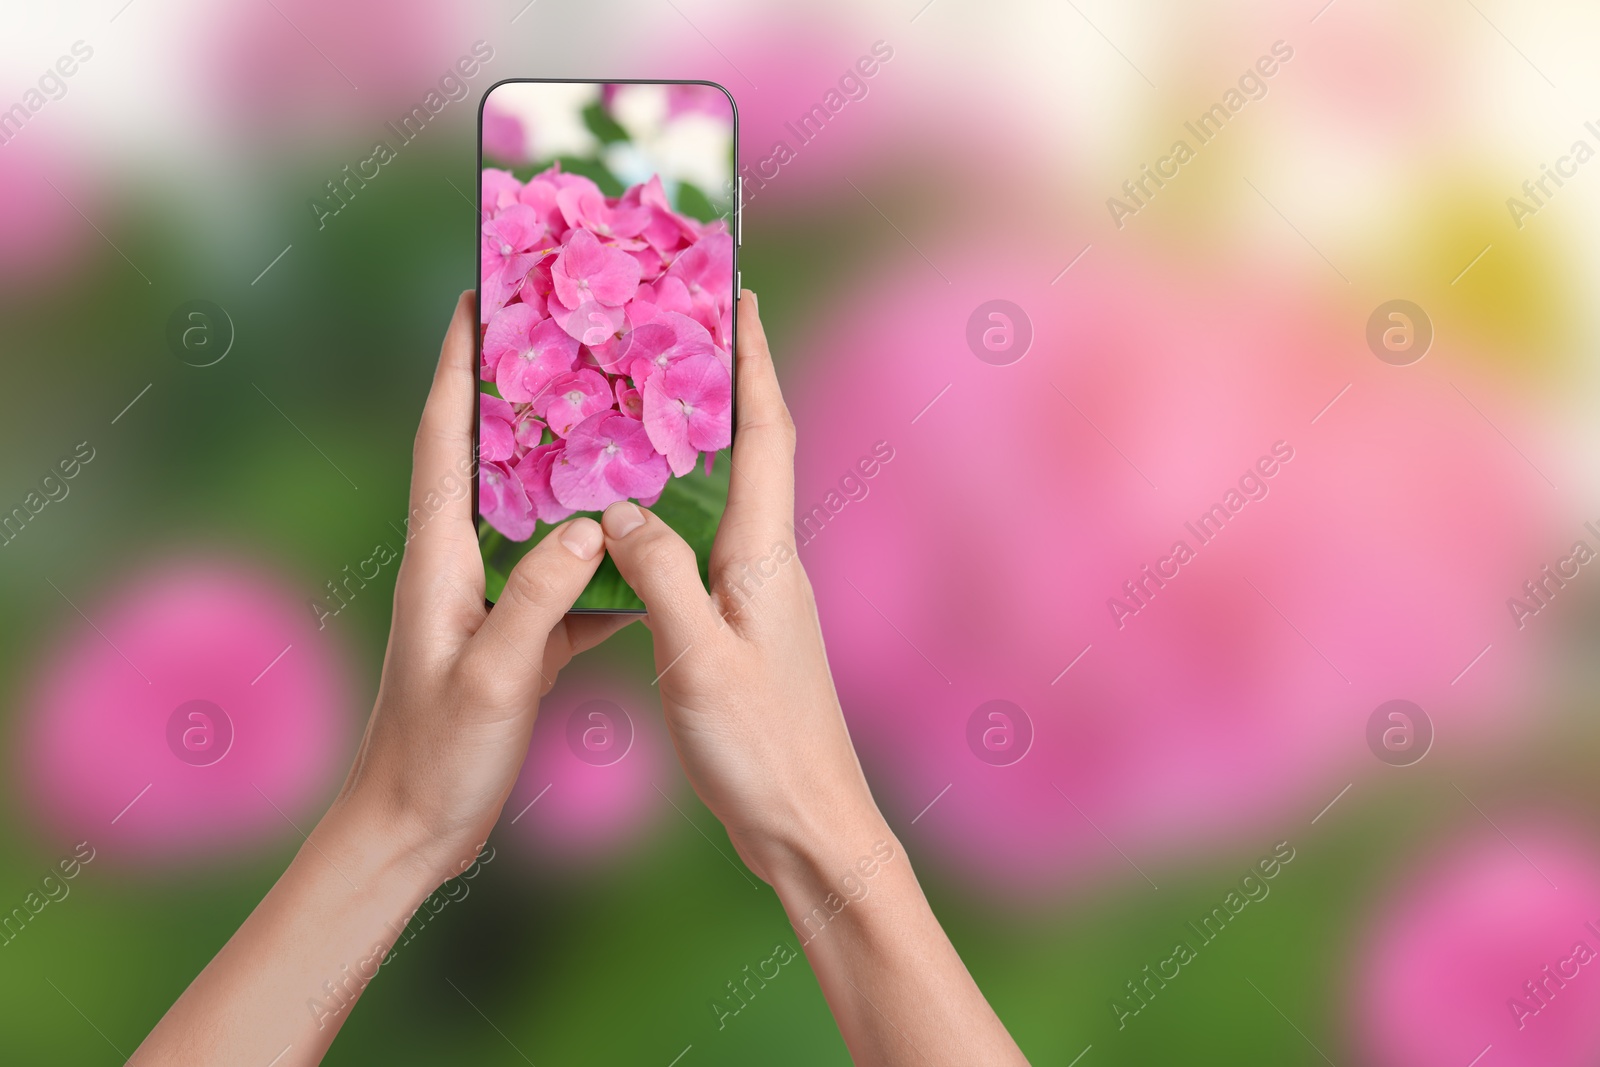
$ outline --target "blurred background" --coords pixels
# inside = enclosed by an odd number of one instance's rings
[[[7,1062],[118,1063],[265,893],[338,786],[373,696],[387,630],[413,431],[455,294],[474,285],[475,103],[494,80],[513,76],[710,78],[737,98],[745,195],[743,282],[758,293],[800,436],[796,518],[847,717],[876,794],[974,975],[1033,1063],[1583,1064],[1600,1053],[1600,842],[1594,641],[1600,636],[1596,322],[1600,13],[1579,3],[1491,0],[1072,3],[389,2],[113,0],[0,8],[0,694],[0,1054]],[[682,779],[660,726],[645,631],[635,626],[573,665],[543,706],[525,774],[468,894],[420,921],[336,1042],[328,1062],[845,1063],[847,1056],[810,972],[791,968],[719,1028],[725,984],[795,935]],[[599,708],[625,740],[602,759],[567,740]]]

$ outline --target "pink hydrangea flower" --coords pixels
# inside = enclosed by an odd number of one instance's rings
[[[588,229],[579,229],[569,240],[552,267],[552,277],[556,295],[567,308],[578,309],[593,302],[612,307],[620,307],[636,294],[642,270],[634,258],[614,247],[604,246]]]
[[[592,414],[611,409],[614,402],[612,389],[604,376],[589,369],[580,369],[555,379],[544,394],[534,402],[534,408],[558,437],[567,437],[576,425]]]
[[[674,475],[681,476],[692,470],[700,453],[711,453],[728,446],[731,440],[731,381],[727,371],[713,354],[692,355],[675,362],[650,377],[643,389],[643,423],[651,443],[666,459]]]
[[[572,370],[578,354],[578,342],[551,320],[539,320],[536,309],[526,304],[515,304],[500,310],[490,322],[484,336],[483,347],[486,361],[492,361],[495,368],[494,381],[503,398],[514,403],[529,403],[544,392],[554,380]]]
[[[530,408],[518,414],[515,426],[515,440],[516,452],[523,454],[539,445],[543,439],[544,424],[534,416]]]
[[[305,826],[336,787],[350,754],[355,724],[349,658],[335,630],[346,620],[317,619],[306,599],[319,595],[329,608],[341,603],[304,576],[291,580],[224,557],[192,558],[151,566],[106,591],[66,587],[91,624],[60,603],[38,667],[21,700],[14,777],[34,814],[22,824],[39,828],[52,842],[88,840],[98,853],[145,866],[180,861],[214,863],[219,855],[294,835],[285,817]],[[367,566],[393,566],[395,557],[373,554]]]
[[[616,198],[605,197],[590,179],[552,167],[522,183],[511,173],[487,168],[483,174],[485,308],[480,377],[499,394],[482,397],[480,432],[480,509],[490,526],[516,541],[532,537],[539,521],[549,523],[629,497],[651,505],[674,476],[689,476],[702,455],[709,476],[715,452],[729,443],[733,360],[726,326],[732,305],[731,248],[723,222],[703,224],[672,211],[658,178],[633,186]]]
[[[708,331],[700,323],[686,315],[667,311],[651,323],[634,330],[632,343],[627,352],[630,374],[636,385],[642,388],[656,371],[663,370],[676,361],[698,355],[712,354],[715,347]]]
[[[666,459],[654,449],[644,425],[608,409],[590,417],[573,429],[551,472],[551,485],[555,496],[562,504],[573,509],[599,511],[620,500],[652,496],[659,493],[672,473]]]
[[[622,311],[621,322],[605,337],[599,328],[602,322],[609,326],[618,316],[590,316],[596,328],[585,342],[595,365],[610,374],[621,374],[625,372],[636,351],[637,332],[641,326],[648,326],[658,318],[655,306],[636,296],[624,309],[604,309]]]

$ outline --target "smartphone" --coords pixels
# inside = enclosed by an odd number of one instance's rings
[[[734,344],[740,197],[737,176],[737,113],[731,93],[707,81],[596,81],[513,79],[494,84],[479,109],[478,329],[474,510],[489,602],[497,601],[516,563],[556,525],[575,515],[594,516],[624,498],[649,507],[693,547],[706,580],[710,548],[727,499],[734,414]],[[643,605],[607,557],[575,605],[580,612],[642,612]]]

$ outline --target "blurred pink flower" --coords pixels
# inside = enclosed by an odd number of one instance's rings
[[[652,783],[658,783],[669,795],[681,788],[660,724],[657,699],[648,688],[621,685],[577,664],[567,669],[541,705],[525,764],[504,809],[500,832],[521,841],[541,868],[583,866],[611,858],[641,839],[645,830],[678,817]]]
[[[4,166],[0,166],[0,231],[6,236],[0,243],[0,276],[12,290],[48,285],[92,248],[89,241],[101,241],[90,224],[73,207],[98,216],[96,196],[85,179],[96,171],[79,163],[48,137],[48,131],[29,126],[3,145]],[[102,242],[98,247],[122,269],[128,268],[115,251]],[[130,268],[128,277],[138,281]]]
[[[40,823],[57,837],[89,840],[99,852],[133,862],[159,863],[245,849],[257,843],[296,835],[288,820],[307,826],[336,788],[352,739],[351,685],[343,653],[332,634],[320,631],[301,591],[251,566],[216,558],[151,567],[105,595],[74,594],[89,623],[62,606],[63,631],[50,648],[23,704],[18,776]]]
[[[530,163],[534,160],[532,139],[522,119],[498,105],[491,96],[482,107],[482,147],[486,157],[518,165]]]
[[[1266,831],[1286,806],[1322,807],[1355,770],[1383,770],[1364,744],[1365,719],[1383,701],[1413,699],[1461,746],[1504,734],[1535,698],[1540,633],[1514,634],[1503,603],[1547,545],[1567,543],[1542,483],[1429,363],[1402,377],[1364,351],[1357,326],[1312,309],[1275,264],[1214,264],[1206,278],[1093,253],[1056,287],[1061,261],[977,237],[923,250],[951,276],[948,287],[910,252],[790,345],[787,390],[800,431],[796,514],[846,714],[885,803],[907,821],[941,796],[910,833],[933,844],[961,874],[994,889],[1039,890],[1106,869],[1137,879],[1100,831],[1142,865]],[[1159,559],[1281,439],[1295,450],[1253,502],[1120,629],[1106,604]],[[1020,704],[1034,725],[1033,750],[1012,766],[990,766],[967,748],[966,721],[982,703],[999,698]],[[1032,315],[1033,347],[1010,367],[983,363],[968,345],[969,316],[1000,292]],[[1348,385],[1349,391],[1313,425],[1311,419]]]
[[[1492,1044],[1492,1062],[1500,1067],[1578,1067],[1600,1058],[1600,849],[1591,835],[1546,821],[1494,817],[1505,838],[1487,826],[1411,873],[1391,895],[1361,940],[1349,995],[1365,1060],[1376,1067],[1463,1067]]]
[[[731,126],[732,118],[725,93],[713,86],[694,84],[672,84],[667,87],[669,116],[696,113],[727,121]]]

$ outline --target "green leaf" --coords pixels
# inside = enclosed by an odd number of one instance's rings
[[[677,210],[702,222],[706,222],[721,217],[722,213],[715,208],[704,192],[690,182],[680,182],[678,186],[677,199]]]
[[[583,110],[582,117],[587,127],[604,144],[628,140],[628,135],[623,129],[604,109],[597,100]]]

